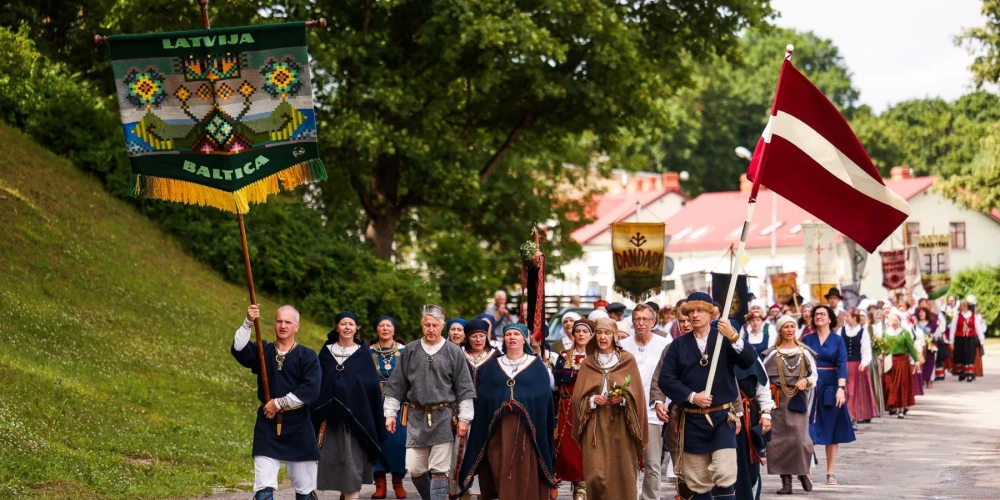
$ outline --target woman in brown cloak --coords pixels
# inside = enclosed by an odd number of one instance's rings
[[[616,342],[617,325],[611,318],[596,319],[595,334],[587,345],[587,355],[580,368],[572,398],[575,409],[573,436],[582,449],[584,474],[588,500],[636,498],[639,461],[646,443],[647,434],[646,400],[637,364],[631,354],[620,349]]]

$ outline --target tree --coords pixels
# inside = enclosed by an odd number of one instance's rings
[[[366,219],[364,236],[380,258],[389,259],[406,209],[428,207],[455,211],[454,194],[479,191],[512,151],[527,159],[555,149],[566,139],[593,132],[597,151],[613,150],[640,130],[671,129],[672,121],[664,100],[687,82],[692,60],[704,57],[733,55],[740,31],[759,24],[772,14],[768,5],[749,0],[632,2],[607,1],[530,3],[490,0],[471,2],[413,0],[394,2],[318,2],[314,11],[327,17],[331,27],[310,45],[317,77],[324,160],[346,172]],[[298,19],[313,9],[313,2],[297,2]],[[325,190],[327,203],[342,199],[343,191]]]

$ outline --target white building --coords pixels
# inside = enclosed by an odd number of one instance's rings
[[[677,192],[675,199],[663,197],[663,212],[675,211],[666,220],[666,233],[670,239],[665,253],[674,261],[674,270],[664,278],[665,288],[674,288],[653,299],[661,303],[672,303],[685,295],[681,279],[682,274],[702,271],[729,272],[731,261],[728,249],[737,247],[745,215],[750,183],[744,183],[740,191],[706,193],[684,203],[683,193]],[[963,208],[932,190],[935,177],[910,178],[909,169],[896,167],[886,185],[911,204],[911,216],[879,249],[901,248],[916,234],[952,234],[951,270],[953,276],[962,270],[981,265],[1000,265],[1000,211],[994,209],[992,216]],[[772,297],[765,278],[771,271],[798,272],[802,295],[809,299],[808,287],[803,283],[805,256],[801,231],[801,223],[818,221],[815,217],[770,191],[761,189],[746,246],[747,259],[745,266],[749,287],[759,298]],[[568,284],[553,283],[552,293],[561,294],[560,285],[565,286],[566,294],[592,292],[611,300],[622,299],[610,292],[614,280],[608,223],[621,218],[608,207],[609,213],[599,212],[600,226],[590,225],[575,232],[574,236],[584,246],[585,257],[564,267]],[[884,298],[889,292],[882,287],[881,259],[875,254],[869,257],[862,280],[861,293],[874,298]],[[841,284],[850,283],[850,269],[843,239],[838,237],[837,264]]]

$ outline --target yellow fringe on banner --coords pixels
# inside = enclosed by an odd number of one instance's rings
[[[295,165],[246,186],[234,192],[229,192],[191,182],[174,179],[136,174],[133,180],[132,196],[155,199],[202,206],[210,206],[227,212],[246,214],[249,210],[250,203],[265,203],[268,196],[279,193],[281,189],[289,190],[306,183],[326,179],[327,175],[322,162],[317,159]]]

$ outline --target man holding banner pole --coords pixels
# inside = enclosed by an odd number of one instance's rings
[[[747,347],[743,339],[728,321],[720,321],[714,328],[711,321],[712,299],[708,294],[701,292],[691,293],[681,312],[689,318],[694,328],[690,335],[683,335],[674,340],[664,357],[657,382],[662,392],[680,407],[678,427],[679,441],[675,472],[678,478],[678,492],[683,499],[732,498],[737,477],[736,435],[739,431],[739,421],[735,416],[737,410],[732,403],[740,398],[735,376],[735,366],[748,370],[757,360],[756,350]],[[716,379],[710,374],[721,363],[724,374]]]

